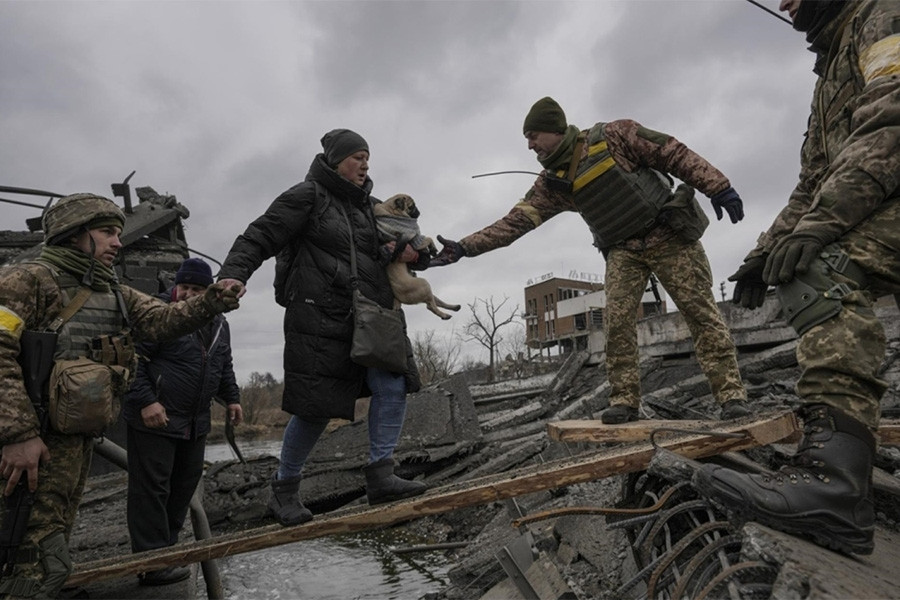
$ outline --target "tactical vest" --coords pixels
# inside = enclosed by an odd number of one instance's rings
[[[632,237],[646,233],[652,228],[662,206],[671,197],[671,181],[663,174],[651,168],[640,168],[631,174],[616,164],[607,147],[604,132],[605,123],[597,123],[589,131],[586,140],[589,148],[587,157],[579,160],[572,188],[574,203],[593,234],[595,246],[602,250]],[[564,168],[555,174],[559,177],[565,177],[567,172]]]
[[[92,356],[92,341],[97,338],[122,333],[125,328],[122,313],[114,293],[92,293],[81,309],[76,312],[61,328],[55,358],[58,360]],[[69,273],[58,273],[61,295],[64,303],[70,302],[80,287],[80,282]]]
[[[91,294],[81,308],[59,329],[54,360],[58,361],[85,357],[102,364],[123,366],[133,370],[136,357],[131,336],[126,323],[123,309],[119,304],[116,293],[112,292],[104,293],[96,292]],[[75,276],[58,269],[41,260],[36,261],[49,270],[60,289],[61,301],[63,306],[70,303],[82,285]]]

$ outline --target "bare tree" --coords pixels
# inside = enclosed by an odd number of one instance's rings
[[[269,373],[262,374],[254,371],[250,374],[248,383],[241,388],[241,400],[244,421],[249,425],[257,424],[264,410],[280,404],[280,397],[284,386]]]
[[[511,370],[513,374],[517,379],[521,379],[524,375],[530,357],[529,352],[530,350],[527,345],[524,325],[520,322],[516,322],[516,326],[506,337],[501,349],[501,354],[505,354],[505,362]]]
[[[435,330],[417,331],[412,341],[414,353],[419,370],[421,381],[425,385],[448,378],[455,370],[461,351],[461,345],[458,340],[452,338],[436,339]]]
[[[519,312],[518,304],[508,314],[501,312],[505,304],[509,301],[509,297],[504,297],[503,301],[496,305],[492,295],[488,300],[477,298],[468,306],[472,314],[471,319],[466,324],[462,336],[465,341],[476,341],[489,351],[489,378],[492,382],[495,377],[495,368],[497,351],[499,346],[504,340],[500,333],[501,328],[515,321]],[[484,314],[479,311],[479,307],[483,310]]]

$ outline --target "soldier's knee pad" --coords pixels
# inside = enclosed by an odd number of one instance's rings
[[[777,292],[784,315],[792,327],[801,335],[814,326],[824,322],[840,313],[843,308],[842,299],[854,289],[845,280],[850,280],[859,287],[863,287],[865,282],[865,274],[835,243],[825,247],[818,257],[814,260],[806,273],[796,276],[791,282],[777,286]],[[834,275],[840,275],[843,281],[836,280]]]
[[[49,535],[42,540],[38,544],[44,575],[43,585],[39,591],[38,597],[57,598],[72,570],[72,563],[69,552],[68,545],[63,532],[56,532]]]
[[[72,570],[72,565],[64,532],[56,532],[47,536],[38,543],[36,548],[30,546],[30,552],[20,557],[18,562],[25,562],[35,565],[39,564],[41,569],[29,568],[26,572],[16,569],[11,577],[5,578],[0,583],[0,598],[27,598],[42,599],[57,598]]]

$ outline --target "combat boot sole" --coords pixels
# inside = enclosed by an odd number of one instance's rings
[[[792,513],[776,513],[758,505],[750,494],[715,477],[715,471],[724,468],[707,465],[696,472],[693,478],[693,487],[703,496],[718,508],[729,514],[729,518],[741,523],[753,521],[782,532],[811,539],[819,545],[841,553],[865,555],[871,554],[874,549],[874,526],[861,527],[829,511],[823,510],[804,511]],[[745,474],[736,474],[745,485],[750,486],[758,485]]]

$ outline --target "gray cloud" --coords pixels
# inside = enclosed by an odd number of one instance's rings
[[[236,236],[281,192],[304,178],[324,132],[337,126],[356,129],[370,141],[376,196],[410,192],[423,208],[422,226],[427,234],[460,238],[502,216],[528,190],[532,176],[510,175],[473,179],[474,174],[509,169],[538,170],[521,134],[522,117],[536,98],[550,94],[562,103],[571,122],[586,127],[599,120],[631,118],[680,138],[722,169],[745,199],[747,218],[740,225],[714,221],[705,238],[717,287],[735,268],[784,203],[798,176],[799,149],[812,89],[812,57],[799,33],[742,0],[443,1],[233,2],[82,2],[0,2],[0,184],[109,194],[109,184],[137,171],[132,183],[174,194],[192,211],[185,227],[192,248],[222,259]],[[560,215],[508,248],[425,274],[440,297],[467,305],[477,297],[510,297],[509,305],[522,304],[522,289],[529,279],[546,273],[603,272],[604,264],[577,214]],[[230,315],[239,378],[261,370],[281,376],[281,311],[271,297],[271,260],[253,276],[242,309]],[[465,312],[444,323],[420,306],[406,310],[412,332],[430,330],[449,337],[465,323]],[[34,210],[3,205],[0,229],[20,229]],[[483,359],[478,346],[466,350]]]

